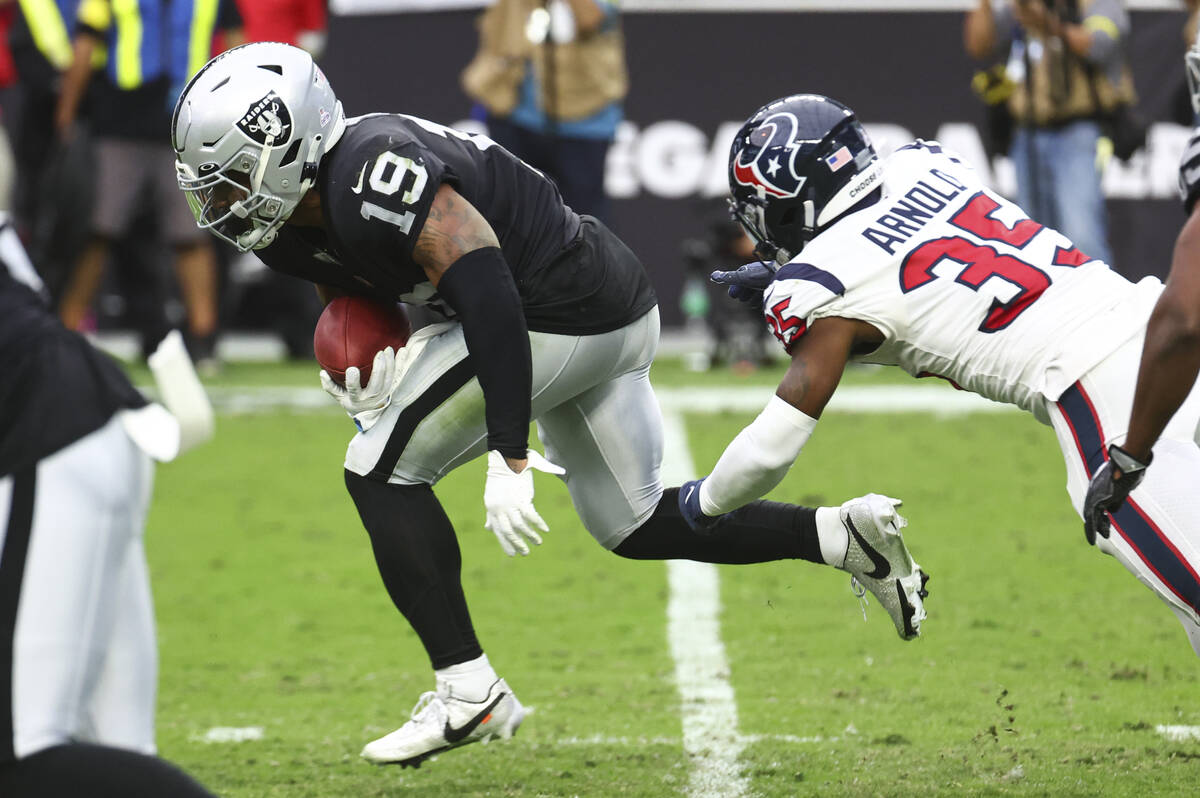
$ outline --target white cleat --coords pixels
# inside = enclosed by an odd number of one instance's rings
[[[927,594],[925,585],[929,578],[914,560],[906,547],[900,530],[908,523],[896,510],[902,501],[877,494],[870,494],[845,502],[840,509],[839,516],[849,535],[847,555],[841,568],[852,574],[852,587],[865,604],[865,592],[869,590],[889,613],[901,638],[909,641],[919,636],[921,623],[926,617],[923,601]]]
[[[422,694],[411,714],[411,719],[397,730],[366,745],[361,753],[362,758],[374,763],[418,767],[425,759],[442,752],[474,742],[487,742],[494,738],[511,739],[527,713],[503,679],[499,679],[492,686],[487,697],[482,702],[469,702],[453,696],[448,686],[439,682],[437,691]]]

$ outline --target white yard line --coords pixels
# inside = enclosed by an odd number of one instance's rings
[[[202,735],[194,735],[191,739],[208,743],[234,743],[261,740],[264,734],[264,726],[251,726],[249,727],[213,727]]]
[[[1200,726],[1188,725],[1156,725],[1156,731],[1167,739],[1174,742],[1180,742],[1200,740]]]
[[[729,678],[729,667],[720,633],[719,574],[713,565],[672,559],[666,563],[670,589],[667,632],[675,668],[675,676],[682,703],[683,745],[692,762],[688,795],[698,798],[713,796],[742,796],[748,793],[748,781],[742,776],[738,758],[746,743],[738,732],[737,704]],[[696,476],[682,419],[678,412],[664,408],[664,457],[662,475],[665,484],[676,485]]]
[[[1014,407],[997,403],[947,386],[929,385],[846,386],[837,391],[825,411],[835,413],[927,412],[942,416],[955,416],[973,413],[1020,412]],[[285,409],[300,411],[337,411],[336,404],[318,387],[237,386],[233,387],[208,387],[207,391],[215,408],[223,413],[240,414]],[[774,392],[773,386],[755,386],[660,388],[655,390],[666,412],[758,412]],[[152,386],[140,386],[149,394],[155,394]],[[669,485],[678,481],[666,480]]]

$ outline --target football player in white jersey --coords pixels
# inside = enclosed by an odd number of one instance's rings
[[[914,376],[939,376],[990,399],[1019,406],[1055,429],[1068,467],[1068,493],[1080,513],[1090,475],[1105,464],[1110,444],[1123,441],[1146,323],[1163,286],[1155,277],[1133,284],[988,189],[974,172],[934,142],[915,141],[881,162],[851,109],[820,95],[794,95],[763,106],[738,132],[731,151],[730,178],[735,216],[779,265],[759,263],[712,275],[745,299],[761,291],[765,318],[792,358],[788,371],[762,414],[731,442],[708,477],[681,488],[681,510],[695,526],[720,527],[722,515],[766,493],[780,481],[807,441],[849,360],[899,366]],[[1186,400],[1154,449],[1167,467],[1155,468],[1112,519],[1115,533],[1095,540],[1172,607],[1200,654],[1200,455],[1196,442],[1200,396]]]
[[[1182,156],[1179,174],[1179,190],[1188,218],[1177,239],[1168,280],[1148,322],[1126,439],[1121,447],[1111,448],[1109,461],[1094,473],[1085,501],[1084,518],[1089,541],[1097,534],[1109,535],[1109,514],[1121,508],[1132,489],[1138,486],[1153,458],[1152,448],[1173,416],[1191,392],[1200,371],[1200,216],[1195,209],[1200,193],[1200,126],[1194,129]],[[1185,56],[1185,67],[1194,111],[1200,115],[1200,39],[1196,40]]]

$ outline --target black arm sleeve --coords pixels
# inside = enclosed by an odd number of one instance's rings
[[[487,447],[511,458],[525,459],[528,446],[532,376],[531,351],[521,301],[510,271],[499,248],[491,247],[469,252],[451,265],[443,274],[437,287],[439,295],[455,310],[463,328],[466,344],[485,399],[485,411],[488,434]]]

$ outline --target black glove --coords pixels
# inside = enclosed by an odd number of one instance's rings
[[[761,305],[763,301],[763,291],[771,284],[778,266],[772,261],[756,261],[744,265],[736,270],[728,271],[713,271],[710,276],[710,280],[717,284],[729,286],[729,296],[744,303]]]
[[[1088,544],[1095,545],[1097,533],[1107,539],[1110,534],[1110,523],[1109,514],[1117,511],[1123,504],[1131,491],[1139,485],[1153,459],[1153,452],[1144,463],[1114,444],[1108,447],[1108,458],[1092,477],[1085,499],[1083,514],[1085,525],[1085,534]],[[1114,471],[1119,471],[1121,476],[1114,479]]]

